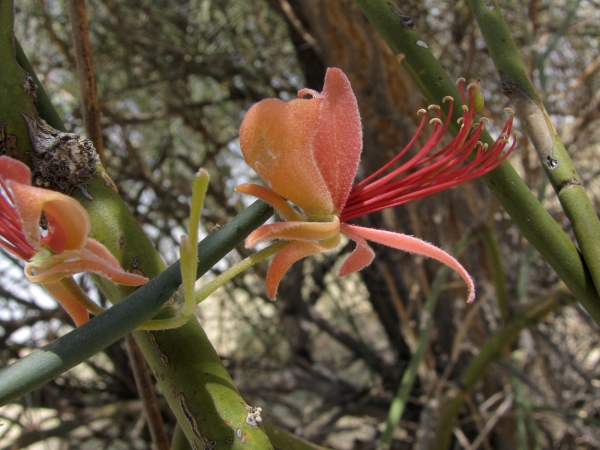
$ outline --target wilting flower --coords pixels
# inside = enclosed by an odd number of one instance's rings
[[[246,247],[252,247],[271,238],[292,241],[275,256],[269,268],[266,279],[268,294],[273,298],[282,277],[292,264],[303,257],[335,248],[339,243],[341,233],[356,242],[357,246],[341,267],[339,276],[350,274],[370,264],[375,254],[366,240],[437,259],[457,271],[469,286],[469,302],[474,299],[474,284],[467,272],[453,257],[429,243],[408,235],[347,224],[349,220],[438,192],[489,172],[507,157],[514,145],[502,156],[512,129],[512,113],[500,137],[490,148],[478,141],[484,123],[474,123],[475,108],[471,85],[467,87],[469,95],[467,100],[463,86],[459,83],[464,103],[461,130],[452,142],[439,151],[433,151],[446,132],[452,114],[453,98],[445,97],[450,106],[446,121],[442,123],[439,105],[429,107],[437,111],[437,118],[431,119],[435,124],[432,135],[423,148],[399,167],[389,170],[413,145],[426,122],[426,110],[419,111],[423,116],[419,129],[408,145],[391,161],[369,177],[352,187],[362,147],[362,131],[357,102],[347,78],[340,69],[330,68],[327,72],[322,94],[306,88],[300,90],[296,99],[286,103],[277,99],[263,100],[252,107],[245,116],[240,131],[240,143],[244,158],[269,187],[246,183],[237,187],[237,191],[257,197],[272,205],[286,221],[262,226],[253,232],[246,240]],[[287,201],[302,209],[302,213],[297,212]]]
[[[92,228],[89,216],[83,207],[75,199],[57,192],[31,186],[31,174],[29,168],[21,162],[5,156],[0,156],[0,183],[3,192],[0,196],[0,246],[14,255],[26,261],[25,274],[30,281],[41,284],[65,308],[78,326],[88,320],[88,310],[74,293],[60,281],[79,272],[91,272],[117,283],[132,286],[140,286],[148,280],[144,277],[123,271],[115,257],[100,242],[87,237]],[[40,229],[40,220],[43,212],[48,225],[46,235],[42,236]]]

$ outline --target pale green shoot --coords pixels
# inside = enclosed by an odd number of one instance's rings
[[[199,289],[195,296],[195,302],[199,303],[205,299],[214,292],[221,286],[238,274],[260,261],[269,257],[275,254],[291,242],[292,241],[279,241],[255,253],[236,264]]]
[[[204,169],[200,169],[193,179],[191,206],[190,217],[188,229],[188,235],[181,235],[180,260],[180,266],[184,300],[182,306],[176,309],[175,317],[164,319],[155,319],[144,323],[138,328],[145,330],[161,330],[175,328],[182,326],[192,317],[196,303],[194,295],[198,260],[198,230],[202,209],[206,195],[210,178],[208,172]]]

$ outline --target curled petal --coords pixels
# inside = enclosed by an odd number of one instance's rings
[[[104,258],[104,250],[98,254],[98,246],[105,248],[97,242],[81,250],[67,250],[60,254],[51,256],[41,263],[31,262],[25,265],[25,275],[32,282],[44,284],[58,281],[62,278],[83,272],[88,272],[96,274],[115,283],[131,286],[139,286],[144,284],[148,281],[146,277],[123,271],[114,257],[107,259]]]
[[[405,251],[420,254],[435,259],[445,264],[457,272],[463,279],[466,283],[469,289],[468,302],[473,302],[475,295],[475,287],[472,279],[468,273],[456,259],[447,253],[427,242],[412,236],[381,230],[367,228],[351,225],[343,225],[343,232],[352,238],[351,234],[378,243],[394,248]]]
[[[8,184],[13,194],[15,205],[23,224],[23,229],[28,240],[33,245],[39,247],[42,242],[56,254],[66,250],[82,248],[91,229],[91,224],[88,214],[78,201],[68,196],[54,191],[34,187],[9,181]],[[40,238],[39,223],[42,211],[44,211],[48,220],[49,229],[47,238]]]
[[[39,249],[42,242],[55,253],[59,253],[66,249],[82,248],[91,229],[90,221],[86,211],[76,200],[63,194],[56,192],[31,186],[31,173],[28,167],[19,161],[2,155],[0,159],[0,178],[10,190],[8,194],[20,217],[25,237],[34,248]],[[48,221],[48,235],[42,239],[39,229],[39,224],[42,211],[44,212]]]
[[[298,221],[300,222],[308,220],[305,216],[296,212],[287,201],[270,189],[256,184],[248,183],[237,186],[235,190],[239,193],[251,195],[260,199],[271,205],[286,221]]]
[[[89,316],[88,311],[84,305],[59,281],[51,282],[43,284],[44,289],[55,299],[56,299],[72,318],[77,326],[79,326],[85,323],[89,320]]]
[[[337,236],[322,243],[295,241],[289,244],[275,256],[268,270],[266,278],[266,285],[268,294],[271,299],[274,299],[280,281],[289,268],[297,261],[309,255],[320,253],[335,248],[339,242],[339,237]]]
[[[331,196],[314,159],[312,141],[319,111],[320,98],[305,99],[297,99],[286,103],[277,99],[266,99],[252,106],[244,118],[240,131],[240,146],[245,160],[259,175],[268,187],[284,198],[299,206],[309,216],[320,216],[324,211],[330,214],[333,210]]]
[[[110,266],[117,269],[121,270],[120,264],[111,252],[102,244],[96,240],[91,238],[88,238],[85,245],[85,249]]]
[[[374,252],[365,239],[351,232],[346,224],[341,224],[341,233],[356,242],[357,245],[355,249],[346,260],[341,267],[337,276],[345,276],[360,270],[369,265],[370,265],[375,256]]]
[[[299,206],[312,221],[325,221],[327,216],[338,215],[346,202],[357,170],[362,146],[362,130],[357,102],[348,80],[342,71],[336,68],[329,68],[326,74],[323,92],[319,94],[309,89],[301,89],[298,94],[302,98],[285,103],[277,99],[263,100],[251,108],[244,119],[240,131],[240,145],[246,161],[275,193]],[[312,98],[304,99],[309,94]]]
[[[299,91],[298,92],[298,98],[303,99],[307,97],[319,98],[323,98],[322,97],[321,93],[309,88],[304,88]]]
[[[245,244],[247,249],[267,240],[274,239],[301,241],[320,241],[331,238],[339,234],[340,230],[340,225],[339,220],[336,216],[333,222],[281,222],[265,225],[260,227],[249,235]]]

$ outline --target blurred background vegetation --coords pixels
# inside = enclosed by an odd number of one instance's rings
[[[359,176],[373,172],[405,145],[416,130],[418,109],[428,106],[383,42],[352,0],[240,0],[144,1],[92,0],[87,3],[101,109],[107,171],[168,264],[178,258],[178,240],[187,225],[192,175],[202,166],[212,174],[203,220],[205,232],[227,222],[251,201],[233,192],[234,186],[257,177],[243,161],[236,138],[241,120],[250,105],[266,97],[293,98],[302,86],[321,90],[326,67],[337,66],[348,75],[359,102],[364,129],[364,155]],[[505,294],[509,310],[516,311],[543,298],[557,298],[565,306],[520,333],[479,375],[478,385],[465,404],[454,432],[454,449],[592,449],[600,447],[600,346],[600,329],[573,300],[550,267],[532,250],[480,180],[440,194],[359,220],[361,224],[417,235],[450,251],[463,236],[472,236],[460,259],[477,282],[478,296],[474,305],[466,305],[463,281],[453,276],[444,285],[435,313],[432,337],[391,448],[426,448],[439,416],[439,404],[489,337],[498,331],[505,319],[496,299]],[[312,441],[336,450],[374,449],[401,378],[416,347],[424,303],[439,264],[378,246],[374,265],[343,280],[334,275],[350,246],[296,263],[283,280],[275,303],[269,300],[264,289],[265,264],[238,277],[200,306],[198,315],[247,402],[260,407],[268,420]],[[596,0],[512,0],[500,4],[516,43],[597,209],[600,205],[600,39],[600,2]],[[118,343],[39,390],[0,410],[0,450],[21,448],[60,449],[145,449],[151,446],[124,344]],[[482,114],[492,119],[489,130],[497,136],[509,104],[501,93],[500,82],[466,2],[408,0],[397,5],[413,19],[431,50],[453,78],[480,79],[487,104]],[[66,4],[59,0],[17,1],[16,34],[70,131],[83,133],[74,56]],[[72,329],[66,313],[23,279],[17,262],[4,255],[0,264],[0,364],[4,365]],[[569,225],[523,131],[510,161],[567,232]],[[212,270],[215,275],[249,253],[241,246]],[[172,434],[175,418],[157,392],[166,429]],[[90,279],[80,278],[82,285],[104,303]]]

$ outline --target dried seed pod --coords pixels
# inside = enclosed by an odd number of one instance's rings
[[[96,173],[99,159],[91,141],[73,133],[65,133],[57,130],[45,123],[32,118],[27,115],[23,114],[28,126],[30,137],[34,150],[32,156],[32,185],[58,191],[70,195],[76,187],[91,201],[92,197],[87,188],[86,182]]]

